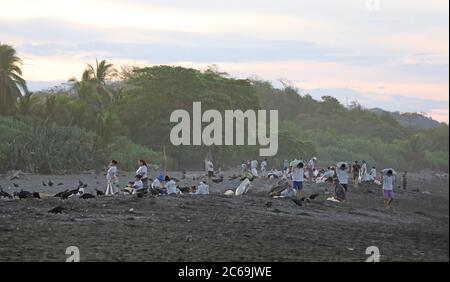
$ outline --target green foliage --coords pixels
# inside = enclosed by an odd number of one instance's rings
[[[111,160],[113,159],[118,160],[120,165],[121,169],[128,170],[132,170],[137,167],[138,160],[143,159],[153,164],[162,164],[163,162],[161,155],[143,146],[139,145],[133,143],[124,136],[120,136],[113,139],[107,148],[108,155],[107,159]]]
[[[202,110],[215,109],[222,113],[226,110],[279,110],[279,150],[277,155],[269,161],[276,168],[285,159],[318,157],[320,166],[326,166],[341,161],[366,160],[371,165],[382,167],[387,166],[410,170],[429,168],[448,171],[449,134],[448,125],[426,130],[403,126],[389,114],[377,114],[366,110],[356,103],[346,108],[334,97],[324,96],[321,101],[314,100],[310,95],[300,95],[299,90],[282,81],[285,89],[276,89],[266,81],[233,79],[213,66],[204,71],[180,67],[158,66],[143,68],[125,68],[119,77],[112,64],[105,61],[96,61],[96,65],[87,65],[79,80],[72,78],[68,84],[39,93],[28,93],[20,69],[21,60],[10,46],[0,44],[0,170],[19,169],[44,173],[95,168],[101,168],[110,159],[117,159],[122,169],[134,169],[138,159],[146,159],[172,169],[186,168],[201,169],[206,156],[214,158],[217,168],[235,166],[243,160],[258,157],[259,146],[172,146],[169,139],[171,130],[170,115],[174,110],[183,109],[192,114],[192,102],[202,102]],[[120,80],[110,81],[118,76]],[[166,151],[166,159],[161,155]]]

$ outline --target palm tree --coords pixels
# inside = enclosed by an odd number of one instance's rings
[[[80,81],[73,77],[74,78],[69,79],[69,82],[73,83],[78,94],[82,99],[89,95],[85,93],[89,85],[94,85],[99,95],[96,100],[100,100],[102,105],[103,106],[109,103],[113,100],[113,96],[111,92],[107,89],[106,81],[116,76],[117,72],[113,65],[109,63],[105,60],[99,62],[96,58],[96,63],[95,67],[89,63],[83,73]]]
[[[26,83],[22,76],[22,71],[20,67],[22,61],[16,54],[16,50],[8,45],[4,45],[0,43],[0,115],[10,115],[14,113],[17,100],[22,94],[22,92],[26,93],[27,91]]]

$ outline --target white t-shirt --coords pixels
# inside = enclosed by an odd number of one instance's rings
[[[153,189],[154,188],[161,188],[161,183],[158,178],[155,178],[151,185]]]
[[[308,162],[308,166],[309,168],[314,170],[315,168],[315,163],[313,159],[312,159]]]
[[[304,180],[304,170],[305,169],[296,167],[293,169],[292,176],[292,180],[298,182],[303,182]]]
[[[167,194],[178,194],[178,189],[176,185],[176,182],[172,180],[170,180],[170,181],[166,183],[165,187],[167,188]]]
[[[261,169],[264,170],[267,166],[267,162],[266,161],[262,161],[261,164]]]
[[[376,169],[373,168],[372,170],[371,168],[370,175],[371,176],[374,178],[376,178],[377,174],[377,173]]]
[[[140,180],[136,181],[135,181],[133,185],[133,188],[138,189],[143,189],[143,182]]]
[[[337,168],[337,176],[340,184],[348,184],[348,171],[347,169],[343,170],[339,168],[338,170]]]
[[[106,177],[107,180],[113,180],[117,175],[117,171],[118,171],[116,166],[112,166],[108,169]]]
[[[394,187],[394,176],[384,176],[383,179],[383,189],[386,190],[392,191]]]
[[[215,171],[214,170],[214,166],[212,162],[210,161],[208,161],[207,166],[207,170],[211,172]]]
[[[252,162],[251,160],[251,169],[257,169],[258,163],[258,161],[257,160],[253,160]]]
[[[209,186],[203,183],[201,183],[197,188],[197,190],[195,194],[200,195],[208,195],[209,193]]]
[[[144,165],[140,166],[136,172],[136,175],[141,175],[142,177],[142,179],[148,178],[148,167]]]

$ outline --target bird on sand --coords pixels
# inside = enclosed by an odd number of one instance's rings
[[[8,193],[3,191],[3,188],[1,188],[0,191],[0,197],[3,197],[7,198],[12,199],[12,196]]]
[[[270,202],[268,202],[264,205],[268,208],[271,208],[273,205],[273,203],[269,201]]]
[[[58,214],[59,213],[63,213],[61,212],[65,210],[63,207],[59,206],[57,207],[56,207],[48,211],[48,213]]]
[[[51,180],[49,181],[48,182],[48,186],[52,187],[54,184]]]
[[[319,194],[313,194],[308,197],[310,198],[308,199],[313,200],[319,196]]]
[[[95,198],[95,196],[91,194],[87,193],[85,193],[78,198],[83,199],[85,200]]]
[[[16,183],[13,183],[13,186],[17,188],[20,186]]]
[[[104,192],[97,189],[95,189],[97,196],[103,196],[104,194]]]
[[[46,188],[47,184],[43,181],[42,182],[42,186],[45,186]]]
[[[21,190],[20,192],[14,192],[13,195],[14,197],[18,197],[20,199],[24,199],[33,197],[32,193],[29,193],[31,192]]]
[[[292,199],[292,200],[295,204],[299,206],[303,206],[302,201],[298,199],[294,199],[296,198]]]
[[[62,183],[58,183],[57,186],[63,186],[65,184],[61,182]]]
[[[67,189],[66,190],[58,193],[53,196],[55,197],[59,197],[60,198],[66,193],[70,190]]]
[[[212,182],[216,183],[220,183],[223,182],[224,178],[223,177],[219,177],[221,178],[212,179]]]

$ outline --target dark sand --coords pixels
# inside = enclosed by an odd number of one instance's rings
[[[381,261],[449,261],[449,196],[448,181],[435,178],[426,178],[422,175],[412,175],[407,192],[396,188],[397,202],[392,210],[384,210],[380,188],[374,187],[350,187],[349,201],[345,203],[326,202],[328,195],[324,192],[332,188],[324,184],[306,185],[307,194],[319,192],[320,196],[311,203],[300,207],[287,199],[271,199],[266,194],[274,180],[256,180],[248,195],[241,197],[226,197],[221,194],[228,189],[234,189],[240,184],[238,180],[211,185],[212,196],[196,196],[192,195],[136,198],[132,196],[104,197],[86,201],[79,199],[61,200],[57,198],[0,200],[0,261],[64,261],[68,257],[65,253],[67,247],[76,246],[80,249],[81,261],[358,261],[364,261],[369,257],[365,253],[367,246],[377,246],[381,251]],[[8,193],[22,189],[52,195],[67,188],[76,188],[79,178],[90,185],[85,191],[93,193],[95,187],[104,190],[105,182],[103,175],[85,174],[69,176],[54,176],[26,175],[17,180],[8,181],[4,175],[0,179],[0,184]],[[67,208],[63,214],[54,215],[46,212],[57,205]],[[40,182],[51,180],[56,183],[63,182],[65,186],[43,187]],[[125,184],[133,176],[129,173],[120,179]],[[182,181],[181,185],[194,184],[198,182]],[[272,208],[265,207],[268,201],[273,203]]]

